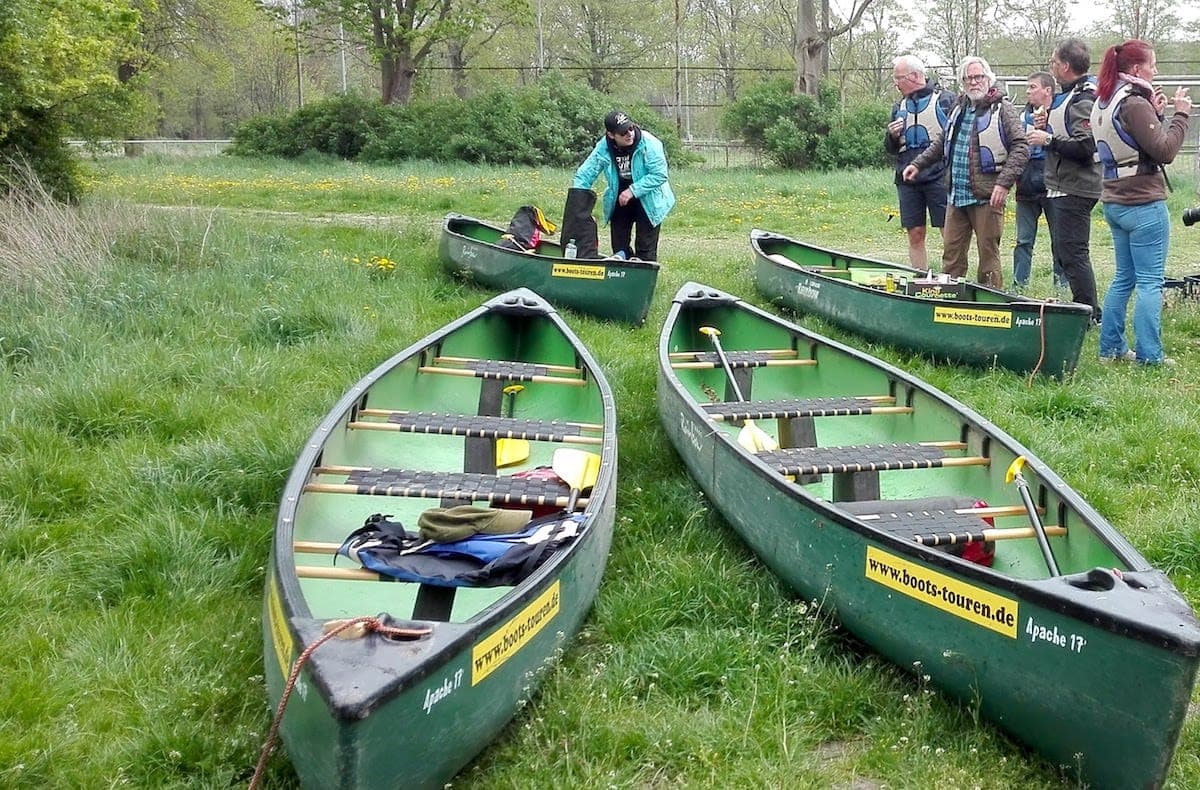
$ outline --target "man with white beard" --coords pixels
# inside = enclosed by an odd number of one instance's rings
[[[906,182],[916,178],[921,170],[940,162],[945,163],[949,196],[943,238],[942,272],[954,277],[965,277],[968,271],[967,251],[973,231],[979,258],[977,281],[994,288],[1003,288],[999,248],[1004,222],[1005,204],[1028,159],[1026,135],[1020,112],[996,84],[995,75],[985,59],[969,55],[958,67],[958,77],[963,87],[945,129],[920,156],[904,169],[902,175]]]

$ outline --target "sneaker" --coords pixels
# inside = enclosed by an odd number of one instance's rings
[[[1103,364],[1115,362],[1131,362],[1136,361],[1136,354],[1131,348],[1122,354],[1114,356],[1100,356],[1099,361]]]
[[[1174,367],[1178,364],[1175,359],[1167,357],[1163,357],[1162,359],[1156,362],[1145,363],[1152,366],[1157,366],[1159,365],[1167,367]]]

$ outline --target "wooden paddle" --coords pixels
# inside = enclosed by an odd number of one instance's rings
[[[750,452],[756,452],[773,451],[779,448],[778,442],[764,430],[757,426],[752,419],[745,419],[737,438],[737,443]],[[739,402],[746,402],[735,378],[731,367],[719,340],[720,330],[710,326],[702,326],[698,330],[710,338],[736,397]]]
[[[597,481],[601,458],[597,454],[570,448],[559,448],[552,455],[552,470],[571,488],[566,508],[567,513],[573,513],[581,491],[594,485]]]
[[[1028,485],[1020,472],[1026,462],[1025,456],[1018,456],[1010,465],[1007,470],[1005,479],[1007,484],[1017,483],[1018,489],[1033,526],[1038,543],[1052,577],[1061,575],[1047,538],[1046,531],[1028,489]]]
[[[530,454],[530,445],[528,439],[502,438],[496,441],[496,465],[498,469],[526,461]],[[515,401],[515,396],[525,388],[521,385],[515,384],[503,388],[506,403],[505,410],[505,416],[510,418],[514,417]]]

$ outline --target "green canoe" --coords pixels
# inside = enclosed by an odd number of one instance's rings
[[[543,239],[534,254],[505,248],[498,244],[506,229],[467,216],[451,213],[445,217],[439,248],[440,257],[446,269],[453,275],[490,289],[530,288],[554,304],[605,319],[638,325],[643,323],[650,306],[660,267],[658,263],[615,259],[565,259],[561,244]]]
[[[1122,535],[1030,451],[962,403],[890,365],[796,326],[706,286],[689,282],[676,295],[660,337],[657,399],[662,424],[689,471],[712,502],[759,557],[800,596],[827,604],[847,629],[899,666],[923,675],[1092,787],[1158,788],[1164,781],[1186,715],[1200,655],[1200,627],[1190,607],[1163,573],[1151,567]],[[734,385],[714,345],[700,328],[715,327]],[[1010,466],[1026,458],[1025,474],[1006,481]],[[751,442],[765,434],[782,448]],[[1030,510],[1046,532],[1041,539]],[[980,557],[991,547],[991,566]]]
[[[932,282],[920,270],[822,248],[767,231],[752,230],[751,237],[757,289],[776,304],[798,312],[813,314],[869,339],[913,351],[934,359],[987,367],[997,366],[1022,373],[1037,372],[1053,376],[1069,374],[1077,365],[1083,339],[1091,321],[1091,308],[1076,303],[1029,299],[970,282]]]
[[[333,621],[372,616],[398,633],[373,631],[357,639],[331,639],[313,650],[286,705],[281,734],[289,757],[304,786],[316,788],[439,788],[495,738],[577,630],[594,600],[611,544],[616,490],[616,421],[611,391],[595,360],[549,304],[529,290],[519,289],[496,298],[388,359],[351,388],[321,422],[304,447],[283,492],[267,574],[264,609],[265,677],[273,710],[281,698],[290,667]],[[392,580],[333,552],[372,514],[383,513],[415,533],[423,511],[457,505],[524,508],[571,509],[575,516],[556,526],[571,526],[575,536],[550,545],[529,577],[506,586],[459,586]],[[553,476],[520,473],[549,466],[556,472],[566,463],[565,479],[581,485],[582,494]]]

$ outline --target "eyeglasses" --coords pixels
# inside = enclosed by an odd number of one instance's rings
[[[907,73],[902,75],[893,75],[893,82],[898,83],[903,81],[919,73],[915,71],[911,71]]]
[[[986,74],[981,74],[977,75],[968,75],[963,78],[964,82],[982,82],[987,80],[988,78]]]

